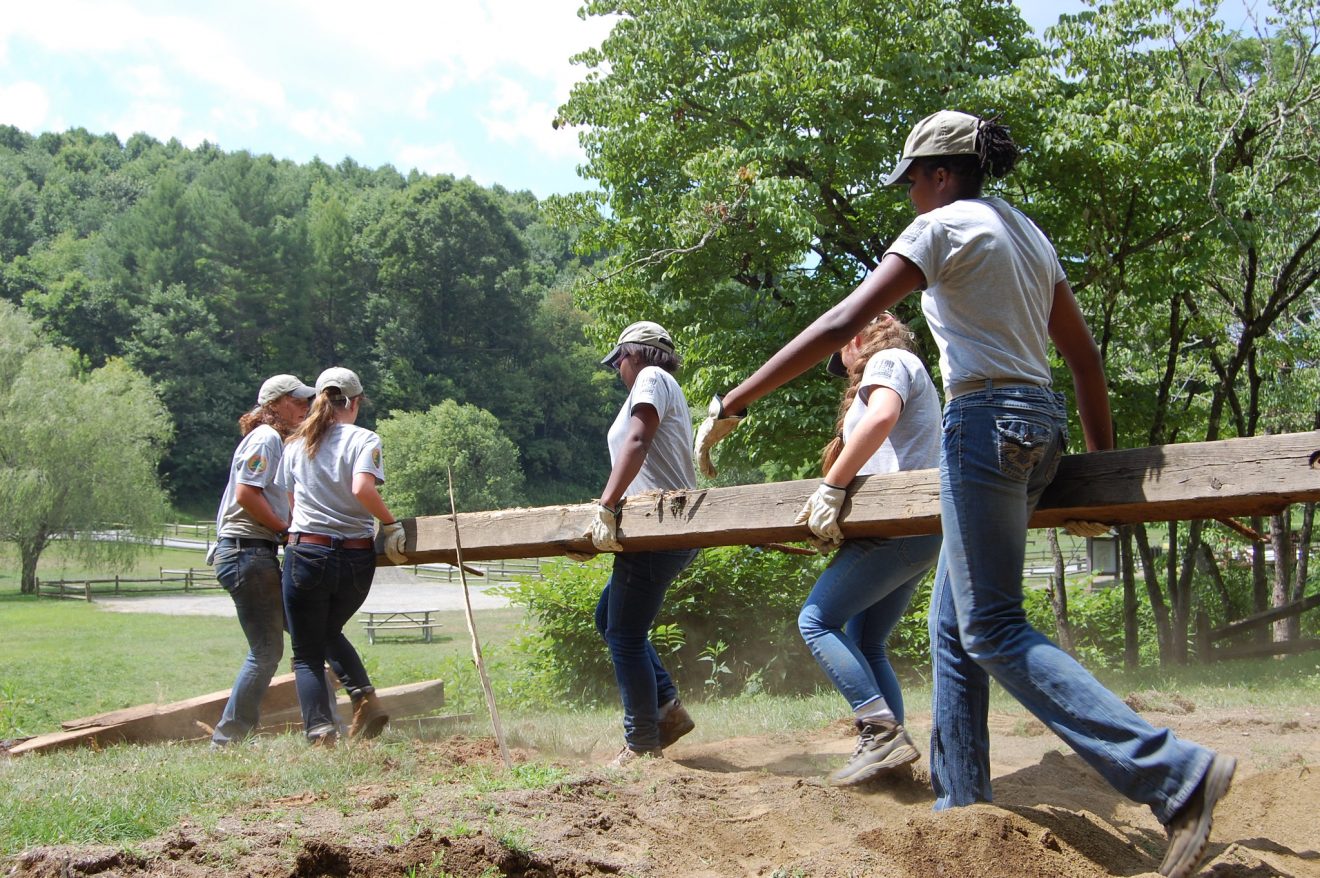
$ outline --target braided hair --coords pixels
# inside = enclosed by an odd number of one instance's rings
[[[838,412],[834,437],[824,448],[822,454],[822,476],[826,476],[844,448],[843,429],[847,414],[860,389],[866,366],[873,356],[883,350],[900,349],[916,354],[914,334],[904,323],[887,311],[882,317],[872,321],[859,334],[862,338],[857,354],[848,372],[848,385],[842,396]]]
[[[1020,148],[1013,140],[1008,127],[1000,123],[1001,115],[997,114],[979,123],[976,141],[977,154],[920,157],[913,160],[913,164],[919,164],[927,174],[942,167],[965,182],[959,197],[980,197],[987,175],[997,179],[1005,176],[1015,167],[1020,155]]]

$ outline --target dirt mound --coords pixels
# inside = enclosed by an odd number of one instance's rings
[[[935,814],[924,769],[901,770],[858,789],[835,790],[821,780],[852,748],[850,724],[838,722],[814,733],[676,745],[665,760],[647,760],[621,773],[589,763],[565,764],[567,779],[542,789],[503,789],[497,784],[476,790],[459,779],[405,787],[387,779],[355,791],[356,809],[328,803],[314,793],[257,803],[206,831],[186,824],[129,852],[106,848],[47,847],[30,850],[6,863],[9,878],[250,876],[254,878],[373,878],[377,876],[591,878],[598,876],[741,876],[837,878],[875,875],[968,878],[1076,878],[1153,875],[1164,852],[1164,832],[1148,811],[1118,796],[1054,737],[1018,715],[992,717],[996,803]],[[1168,714],[1154,719],[1173,724],[1179,733],[1240,758],[1238,776],[1219,808],[1204,874],[1217,878],[1320,877],[1320,721],[1309,714],[1269,718],[1253,712],[1190,711],[1170,701]],[[459,738],[415,745],[413,758],[435,768],[434,778],[464,776],[451,766],[486,765],[499,774],[499,756],[492,741]],[[518,761],[537,759],[537,753],[517,752]],[[925,736],[917,717],[913,737]]]

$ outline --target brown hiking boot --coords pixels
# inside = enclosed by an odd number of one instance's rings
[[[366,739],[373,738],[381,734],[388,722],[389,717],[379,700],[375,692],[371,691],[363,694],[353,702],[353,716],[349,731],[350,739]]]
[[[1235,757],[1215,754],[1211,763],[1193,794],[1166,826],[1169,839],[1169,845],[1158,874],[1172,878],[1185,878],[1195,873],[1203,858],[1211,828],[1214,807],[1230,787],[1236,765]]]
[[[695,724],[692,718],[683,706],[680,700],[676,698],[667,705],[667,710],[663,712],[658,721],[659,745],[662,749],[671,746],[680,738],[694,730]]]

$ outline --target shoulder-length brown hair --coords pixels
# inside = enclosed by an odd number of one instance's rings
[[[859,391],[865,368],[872,356],[881,351],[889,349],[900,349],[916,354],[915,339],[910,329],[895,316],[887,312],[884,316],[869,323],[859,334],[862,340],[857,356],[848,370],[847,386],[842,396],[838,412],[834,437],[824,448],[822,454],[822,476],[826,475],[844,448],[843,427],[846,416]]]
[[[250,410],[242,415],[238,420],[240,435],[245,437],[253,430],[263,424],[270,426],[277,431],[281,438],[287,441],[296,428],[279,417],[272,404],[268,403]]]

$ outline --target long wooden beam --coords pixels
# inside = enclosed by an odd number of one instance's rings
[[[1320,431],[1151,447],[1065,456],[1030,523],[1032,527],[1057,527],[1070,518],[1119,524],[1271,514],[1293,503],[1320,500]],[[792,521],[819,481],[810,480],[641,495],[625,502],[620,515],[620,539],[626,549],[653,550],[802,541],[810,532]],[[591,503],[458,514],[463,557],[469,561],[549,556],[592,549],[584,533],[591,516]],[[844,508],[842,527],[846,536],[904,536],[939,531],[939,487],[936,469],[860,478]],[[455,561],[453,518],[444,514],[404,520],[410,563]],[[382,554],[377,563],[390,564]]]

